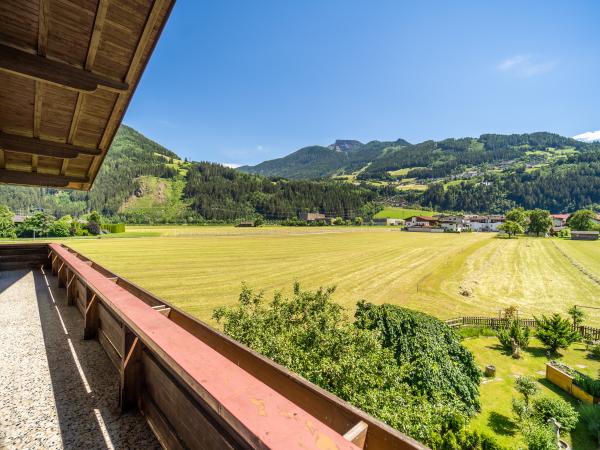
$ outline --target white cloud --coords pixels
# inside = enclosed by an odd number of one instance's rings
[[[574,139],[585,142],[591,142],[600,141],[600,130],[592,132],[587,132],[574,136],[573,139]]]
[[[547,73],[553,70],[557,65],[556,61],[542,61],[530,55],[516,55],[502,61],[497,65],[497,69],[501,71],[513,74],[520,77],[527,78]]]
[[[232,163],[222,163],[223,166],[235,169],[236,168],[241,167],[242,164]]]

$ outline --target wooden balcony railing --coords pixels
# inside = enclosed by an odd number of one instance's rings
[[[320,449],[367,448],[371,450],[388,449],[427,449],[419,443],[248,348],[66,246],[57,244],[0,246],[0,269],[47,266],[57,276],[59,285],[66,289],[67,302],[78,308],[84,318],[83,338],[98,340],[115,366],[120,379],[119,405],[122,409],[139,408],[162,445],[167,449],[192,448],[235,448]]]

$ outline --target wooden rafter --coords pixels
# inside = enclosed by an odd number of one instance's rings
[[[148,16],[141,36],[138,43],[125,78],[125,82],[129,84],[133,83],[136,75],[136,71],[139,70],[139,64],[150,41],[152,31],[156,25],[161,11],[164,6],[165,0],[155,0]],[[110,125],[115,123],[115,119],[123,114],[128,102],[126,96],[121,94],[117,98],[114,105],[107,125],[102,136],[99,147],[100,149],[107,150],[108,146],[116,132],[116,127]],[[102,162],[106,154],[105,152],[103,155],[95,157],[90,165],[87,175],[93,183],[93,178],[97,173],[97,169]]]
[[[3,169],[0,169],[0,183],[5,183],[25,185],[45,186],[62,187],[66,187],[71,183],[85,183],[89,181],[86,179],[64,176],[39,173],[40,172],[35,173]]]
[[[47,156],[59,158],[76,158],[79,154],[92,155],[97,155],[102,152],[96,148],[89,148],[68,144],[42,140],[38,138],[14,135],[0,132],[0,148],[4,150],[41,156]]]
[[[6,72],[53,84],[77,91],[88,92],[94,92],[100,87],[118,92],[127,91],[129,84],[87,71],[64,63],[28,53],[12,47],[0,45],[0,70]]]
[[[91,71],[92,70],[99,45],[110,0],[100,0],[98,5],[94,22],[93,31],[90,40],[86,57],[85,68],[86,70]],[[76,104],[72,118],[67,142],[73,145],[78,126],[85,94],[81,92],[78,92]],[[65,175],[68,168],[69,160],[65,159],[62,164],[60,172],[61,175]]]

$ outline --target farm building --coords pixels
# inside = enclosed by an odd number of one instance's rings
[[[472,216],[467,216],[466,221],[468,226],[472,231],[483,232],[495,232],[499,231],[499,226],[505,221],[505,217],[502,215],[486,215],[482,216],[478,215],[474,215]]]
[[[373,225],[384,226],[401,226],[405,224],[405,222],[403,219],[391,218],[377,218],[373,219]]]
[[[567,220],[569,219],[570,215],[571,214],[565,213],[563,214],[553,214],[551,215],[552,221],[552,226],[551,231],[554,232],[558,232],[566,228],[567,224]]]
[[[299,214],[299,220],[308,222],[317,221],[322,221],[326,220],[326,218],[325,214],[314,212],[303,212]]]
[[[599,232],[597,231],[571,231],[571,239],[576,240],[598,240],[599,236]]]
[[[439,223],[441,227],[444,231],[455,232],[460,232],[465,231],[468,227],[467,223],[464,216],[460,215],[454,216],[443,216],[439,217]]]
[[[438,226],[439,222],[437,218],[426,216],[411,216],[405,220],[405,225],[408,227],[434,227]]]
[[[0,285],[5,353],[12,356],[0,364],[2,448],[74,448],[211,449],[234,448],[307,449],[327,448],[352,449],[426,449],[422,445],[219,332],[212,327],[64,245],[55,243],[17,243],[0,245]],[[64,1],[60,0],[1,0],[0,9],[0,183],[88,190],[92,187],[138,83],[170,15],[175,0]]]

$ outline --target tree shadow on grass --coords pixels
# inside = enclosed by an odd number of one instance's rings
[[[560,358],[561,355],[557,353],[558,354],[551,354],[546,348],[542,347],[535,347],[529,346],[524,351],[530,355],[534,357],[546,358],[549,360],[555,358]]]
[[[500,435],[509,436],[513,436],[516,434],[517,428],[516,424],[507,416],[494,411],[492,411],[488,418],[488,426],[496,433]]]

